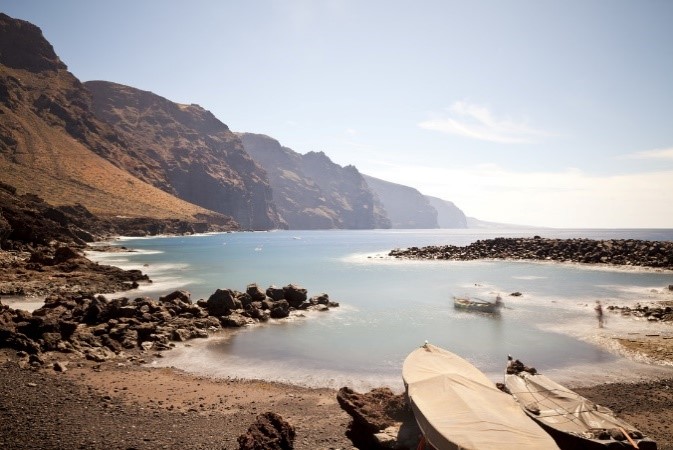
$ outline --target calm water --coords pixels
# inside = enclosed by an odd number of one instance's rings
[[[215,376],[269,379],[313,386],[369,388],[382,385],[401,389],[401,364],[408,353],[426,340],[460,354],[496,380],[500,375],[508,353],[565,380],[656,373],[651,367],[628,362],[610,350],[610,342],[616,333],[660,331],[657,325],[610,317],[607,328],[599,330],[591,307],[597,298],[612,304],[632,304],[638,301],[672,298],[665,287],[673,283],[673,273],[640,270],[622,271],[574,265],[493,261],[463,262],[401,261],[382,257],[392,248],[444,244],[465,245],[476,240],[502,236],[621,238],[673,240],[673,230],[514,230],[510,231],[450,230],[372,230],[363,231],[285,231],[121,240],[120,244],[138,250],[134,253],[98,255],[98,259],[118,266],[141,268],[155,281],[132,295],[161,295],[177,288],[189,290],[194,300],[207,297],[218,288],[244,289],[252,281],[263,287],[295,283],[307,288],[310,296],[326,291],[341,307],[289,321],[274,322],[246,329],[227,338],[197,341],[168,353],[155,364],[168,365]],[[455,311],[450,296],[465,293],[487,298],[502,292],[507,307],[498,317]],[[508,296],[517,290],[524,294],[520,297]]]

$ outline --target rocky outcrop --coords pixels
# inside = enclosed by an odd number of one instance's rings
[[[416,449],[419,443],[420,431],[417,426],[411,409],[404,394],[397,395],[387,388],[378,388],[364,394],[358,393],[347,387],[342,387],[337,394],[337,399],[342,409],[348,413],[352,418],[348,428],[347,435],[357,448],[368,449]]]
[[[108,124],[96,118],[92,111],[90,94],[60,60],[37,26],[0,13],[0,182],[14,186],[18,192],[35,194],[54,205],[71,205],[79,203],[97,215],[192,220],[196,214],[209,215],[221,221],[223,216],[179,199],[156,188],[114,165],[128,158],[128,149],[132,147]],[[139,171],[152,171],[141,161],[135,160]]]
[[[304,156],[282,145],[276,140],[264,135],[249,133],[239,133],[245,149],[267,172],[273,191],[273,198],[281,215],[292,229],[356,229],[389,228],[390,224],[385,215],[378,206],[372,193],[367,187],[358,171],[353,166],[343,167],[333,163],[324,153],[310,152]]]
[[[422,195],[418,190],[410,187],[393,183],[369,176],[363,175],[368,185],[376,195],[382,204],[391,222],[391,227],[398,229],[430,229],[439,227],[437,220],[437,210],[431,206],[427,198]]]
[[[612,312],[621,314],[623,316],[630,316],[638,318],[643,318],[651,322],[673,322],[673,305],[645,305],[637,304],[633,306],[608,305],[606,309]]]
[[[178,104],[150,92],[106,81],[90,81],[83,84],[93,94],[93,110],[98,118],[112,124],[119,135],[131,145],[124,158],[115,158],[113,162],[143,180],[167,192],[196,205],[231,216],[245,229],[274,229],[284,225],[277,214],[266,173],[247,155],[239,138],[223,123],[208,111],[197,105]]]
[[[456,206],[453,202],[426,195],[425,197],[429,203],[437,212],[437,221],[440,228],[463,229],[468,227],[467,219],[463,211]]]
[[[673,242],[666,241],[620,240],[560,239],[547,239],[536,236],[532,238],[498,238],[486,240],[479,240],[465,247],[449,245],[441,246],[416,247],[392,250],[388,255],[400,258],[419,259],[470,260],[491,258],[495,259],[538,260],[598,264],[652,267],[654,268],[673,269]]]
[[[18,195],[15,188],[0,182],[0,249],[29,250],[42,246],[54,247],[58,244],[81,247],[95,240],[113,235],[138,236],[146,236],[162,234],[189,234],[216,230],[225,231],[236,227],[230,219],[224,219],[222,224],[213,223],[210,216],[203,217],[202,222],[173,219],[135,218],[121,217],[100,218],[94,215],[85,207],[79,204],[68,206],[52,206],[38,196],[31,194]]]
[[[294,448],[294,441],[296,433],[295,428],[282,418],[278,413],[268,412],[257,416],[255,422],[248,428],[247,432],[238,438],[239,450],[290,450]]]
[[[66,66],[60,61],[53,48],[46,40],[42,38],[41,31],[37,26],[25,21],[13,19],[0,12],[0,33],[3,37],[0,41],[0,52],[3,64],[11,68],[37,72],[65,70]]]
[[[147,277],[138,271],[128,271],[115,267],[97,264],[83,257],[82,251],[89,242],[112,235],[128,235],[143,236],[157,234],[179,234],[201,232],[219,228],[206,222],[192,222],[178,219],[116,218],[102,219],[93,215],[83,205],[65,206],[52,206],[33,194],[18,195],[13,187],[0,183],[0,269],[3,275],[0,279],[0,295],[19,295],[42,296],[52,293],[88,294],[124,291],[138,286],[138,282],[147,281]]]
[[[289,304],[285,299],[275,300],[265,297],[264,301],[252,301],[248,293],[225,289],[217,291],[210,299],[193,303],[188,292],[177,291],[156,300],[151,298],[123,298],[108,299],[101,295],[50,295],[45,301],[45,305],[31,313],[12,309],[0,303],[0,347],[7,347],[33,354],[50,351],[56,351],[72,353],[97,361],[109,359],[125,350],[166,350],[172,348],[174,342],[180,342],[195,338],[205,338],[211,333],[226,327],[239,327],[267,320],[273,316],[272,312],[278,303]],[[296,307],[284,306],[288,313],[297,310],[325,309],[339,305],[331,301],[328,306],[306,301]],[[288,285],[287,291],[296,290],[298,286]]]

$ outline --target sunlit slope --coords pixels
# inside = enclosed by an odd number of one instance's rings
[[[33,193],[56,205],[80,203],[93,212],[101,215],[195,220],[195,215],[206,215],[218,223],[227,223],[225,217],[177,198],[142,181],[123,169],[120,162],[128,158],[133,150],[108,124],[95,118],[91,110],[91,98],[89,93],[60,60],[49,43],[45,40],[39,28],[29,23],[0,14],[0,181],[16,187],[20,193]]]

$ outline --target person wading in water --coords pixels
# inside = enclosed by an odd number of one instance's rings
[[[603,311],[603,309],[600,301],[598,300],[597,299],[596,304],[596,305],[594,309],[598,320],[598,324],[599,328],[602,328],[604,324]]]

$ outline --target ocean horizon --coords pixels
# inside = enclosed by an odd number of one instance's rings
[[[326,312],[301,313],[288,320],[276,320],[181,345],[150,364],[157,366],[172,366],[198,374],[217,377],[259,379],[316,387],[338,388],[345,385],[362,390],[385,386],[401,391],[401,364],[408,353],[426,341],[450,350],[469,360],[495,381],[500,381],[509,354],[565,382],[580,384],[673,374],[673,368],[657,366],[621,352],[613,337],[630,333],[671,333],[670,326],[607,313],[608,325],[600,330],[593,312],[594,301],[625,306],[673,298],[666,287],[673,282],[673,271],[642,268],[529,261],[480,260],[476,261],[410,261],[387,257],[390,249],[432,245],[467,245],[479,239],[514,237],[673,240],[673,229],[576,230],[527,228],[507,230],[351,230],[244,232],[144,238],[119,238],[113,244],[127,247],[131,252],[89,252],[90,257],[102,263],[143,270],[154,281],[122,295],[159,297],[180,288],[190,292],[193,300],[209,297],[217,288],[243,291],[252,282],[263,288],[296,284],[306,288],[310,297],[324,292],[341,305]],[[452,295],[471,295],[489,299],[499,294],[504,298],[506,308],[496,316],[454,310]]]

